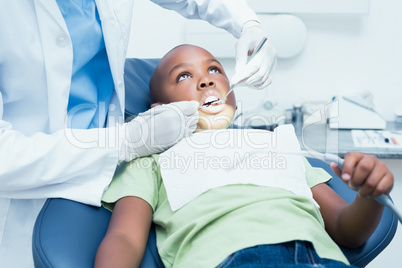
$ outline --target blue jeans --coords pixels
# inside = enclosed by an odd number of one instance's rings
[[[240,250],[232,254],[221,263],[217,268],[272,268],[276,267],[278,268],[287,267],[328,267],[332,268],[345,267],[353,267],[338,261],[320,258],[316,253],[311,243],[303,241],[293,241],[285,243],[268,245],[260,245]]]

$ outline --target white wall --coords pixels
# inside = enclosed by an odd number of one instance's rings
[[[238,100],[242,101],[244,106],[252,106],[259,99],[267,94],[280,103],[286,108],[297,102],[312,100],[329,101],[334,95],[355,93],[365,89],[373,92],[375,105],[378,111],[388,120],[394,120],[393,110],[401,105],[402,97],[402,3],[398,0],[371,0],[370,12],[366,15],[318,14],[297,14],[307,26],[308,36],[305,48],[302,53],[292,59],[286,60],[279,60],[275,72],[273,84],[264,91],[258,91],[242,89],[236,91]],[[179,44],[185,42],[185,30],[191,23],[174,12],[163,9],[147,0],[136,0],[128,57],[161,57],[170,49]],[[230,59],[220,59],[229,75],[233,74],[234,60]]]

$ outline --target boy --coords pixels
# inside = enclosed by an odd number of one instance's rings
[[[225,156],[232,150],[242,156],[249,152],[254,153],[262,143],[254,142],[276,137],[268,132],[236,132],[232,130],[216,130],[229,127],[236,108],[234,92],[230,94],[224,104],[206,106],[210,101],[222,99],[229,89],[229,82],[220,63],[208,52],[196,46],[182,45],[172,50],[160,61],[151,78],[150,87],[152,98],[158,105],[183,100],[197,100],[200,104],[200,117],[196,134],[171,149],[178,154],[170,158],[168,151],[163,154],[137,160],[117,170],[113,181],[103,198],[105,206],[114,209],[107,233],[98,250],[95,262],[95,267],[138,267],[141,261],[152,220],[156,225],[158,251],[166,267],[250,267],[312,267],[320,264],[326,267],[347,267],[347,261],[335,242],[347,247],[358,247],[368,239],[378,224],[384,207],[371,198],[391,191],[393,184],[393,176],[383,163],[374,157],[358,153],[347,153],[342,172],[335,164],[331,165],[334,171],[353,187],[359,187],[358,196],[350,206],[325,183],[330,179],[328,174],[313,168],[300,158],[281,158],[279,154],[275,156],[277,160],[286,159],[267,168],[255,170],[241,164],[236,168],[232,158],[219,163],[219,167],[203,172],[203,168],[196,169],[194,160],[182,156],[191,154],[191,148],[197,147],[194,151],[204,153],[202,159],[209,153],[210,166],[214,154],[218,155],[223,151],[219,160],[226,160]],[[294,139],[288,128],[278,128],[274,149],[297,150]],[[214,147],[222,147],[222,138],[241,133],[241,145],[231,144],[224,146],[224,150],[209,148],[210,140],[201,138],[212,138],[216,132]],[[164,168],[162,160],[175,158],[187,163],[185,171],[174,165]],[[239,171],[242,177],[253,177],[235,183],[225,182],[224,176],[235,177]],[[254,135],[253,145],[246,145],[243,134]],[[191,181],[181,193],[174,192],[187,180]],[[266,171],[268,175],[266,180],[258,181],[258,177]],[[199,190],[205,184],[211,184],[206,188]],[[175,179],[183,179],[178,183],[174,183]],[[209,176],[215,176],[212,182]],[[192,180],[198,176],[200,180]]]

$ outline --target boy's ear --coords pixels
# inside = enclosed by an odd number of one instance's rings
[[[162,105],[162,103],[158,102],[154,103],[151,105],[151,108],[153,108],[157,106]]]

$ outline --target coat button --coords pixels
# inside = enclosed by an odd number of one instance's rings
[[[69,39],[67,35],[63,33],[59,34],[58,34],[56,38],[56,44],[60,47],[64,47],[70,43]]]

